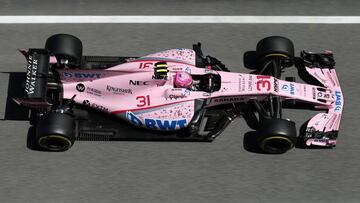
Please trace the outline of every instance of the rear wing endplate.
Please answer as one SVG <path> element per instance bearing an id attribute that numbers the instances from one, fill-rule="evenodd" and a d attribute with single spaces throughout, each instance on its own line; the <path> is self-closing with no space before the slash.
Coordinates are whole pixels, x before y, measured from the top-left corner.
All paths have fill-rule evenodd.
<path id="1" fill-rule="evenodd" d="M 24 99 L 31 100 L 46 101 L 47 89 L 47 84 L 49 67 L 49 63 L 50 55 L 48 51 L 44 49 L 30 49 L 26 52 L 21 51 L 27 59 L 26 75 L 25 84 L 25 90 Z"/>

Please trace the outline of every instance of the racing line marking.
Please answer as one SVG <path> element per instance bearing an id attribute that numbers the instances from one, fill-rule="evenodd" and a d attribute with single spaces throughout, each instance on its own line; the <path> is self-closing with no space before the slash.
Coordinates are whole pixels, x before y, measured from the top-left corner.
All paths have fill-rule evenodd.
<path id="1" fill-rule="evenodd" d="M 254 24 L 258 23 L 265 24 L 316 24 L 360 24 L 360 16 L 138 16 L 133 16 L 0 16 L 0 24 L 35 24 L 52 23 L 50 24 L 63 23 L 69 24 L 78 23 L 220 23 L 243 24 Z"/>

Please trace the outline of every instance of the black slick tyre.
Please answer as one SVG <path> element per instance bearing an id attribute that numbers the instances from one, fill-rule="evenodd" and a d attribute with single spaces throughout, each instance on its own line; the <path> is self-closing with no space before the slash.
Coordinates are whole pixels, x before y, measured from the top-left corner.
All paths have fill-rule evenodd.
<path id="1" fill-rule="evenodd" d="M 80 65 L 81 61 L 83 48 L 81 40 L 76 37 L 72 35 L 66 34 L 57 34 L 48 38 L 45 45 L 45 48 L 53 54 L 54 54 L 58 61 L 65 60 L 63 59 L 68 60 L 70 66 L 74 66 L 77 67 Z"/>
<path id="2" fill-rule="evenodd" d="M 55 112 L 51 112 L 40 117 L 37 123 L 36 128 L 36 140 L 39 146 L 43 149 L 49 151 L 65 151 L 69 149 L 74 144 L 75 138 L 75 122 L 74 117 L 68 114 Z"/>
<path id="3" fill-rule="evenodd" d="M 288 58 L 292 59 L 294 56 L 294 47 L 293 42 L 289 39 L 284 37 L 278 36 L 271 36 L 263 39 L 258 42 L 256 49 L 256 53 L 258 58 L 260 59 L 264 59 L 270 57 L 279 57 Z"/>
<path id="4" fill-rule="evenodd" d="M 286 120 L 277 118 L 278 119 L 264 119 L 259 125 L 256 136 L 257 136 L 257 142 L 259 146 L 264 152 L 274 154 L 279 154 L 284 153 L 294 147 L 296 143 L 296 132 L 295 123 L 291 121 Z"/>

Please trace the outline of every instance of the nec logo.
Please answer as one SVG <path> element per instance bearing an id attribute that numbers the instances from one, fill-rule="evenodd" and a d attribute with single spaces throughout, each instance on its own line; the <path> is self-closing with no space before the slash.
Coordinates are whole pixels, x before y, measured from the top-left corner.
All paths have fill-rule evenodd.
<path id="1" fill-rule="evenodd" d="M 130 80 L 129 83 L 129 85 L 141 86 L 144 85 L 149 85 L 149 81 L 138 81 Z"/>

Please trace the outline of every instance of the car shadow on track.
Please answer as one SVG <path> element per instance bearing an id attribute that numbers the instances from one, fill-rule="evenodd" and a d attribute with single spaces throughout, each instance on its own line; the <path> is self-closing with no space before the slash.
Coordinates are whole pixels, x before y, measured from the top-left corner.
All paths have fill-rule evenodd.
<path id="1" fill-rule="evenodd" d="M 254 153 L 263 154 L 268 154 L 261 150 L 257 143 L 256 136 L 256 131 L 250 131 L 246 133 L 245 132 L 243 139 L 243 146 L 246 151 Z"/>
<path id="2" fill-rule="evenodd" d="M 24 94 L 24 85 L 25 84 L 20 81 L 25 81 L 26 73 L 24 72 L 3 72 L 1 73 L 9 74 L 8 87 L 6 103 L 4 119 L 2 120 L 11 120 L 22 121 L 29 120 L 29 109 L 22 106 L 17 105 L 13 100 L 15 97 L 22 98 Z"/>

